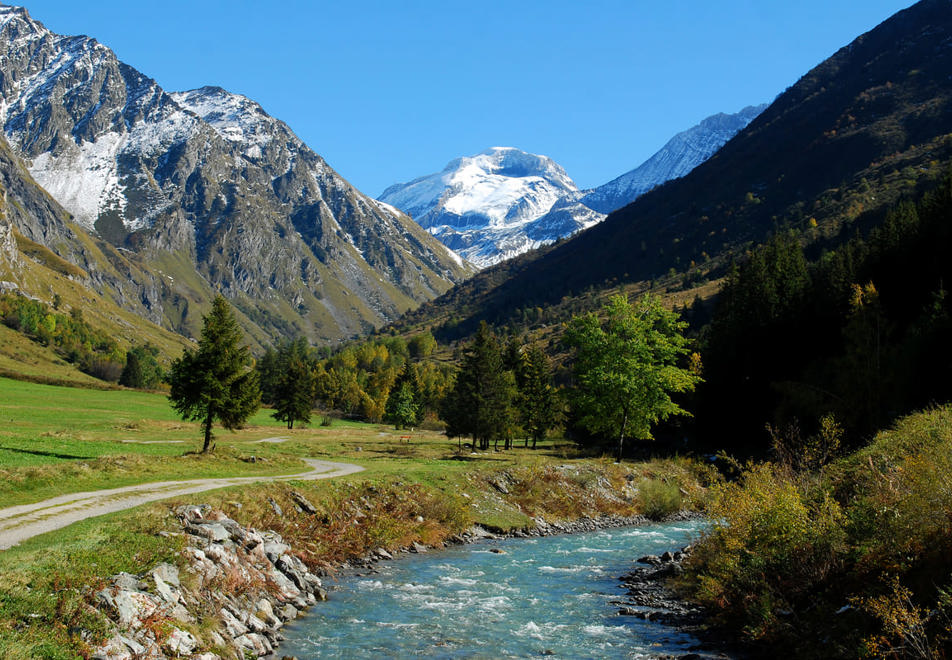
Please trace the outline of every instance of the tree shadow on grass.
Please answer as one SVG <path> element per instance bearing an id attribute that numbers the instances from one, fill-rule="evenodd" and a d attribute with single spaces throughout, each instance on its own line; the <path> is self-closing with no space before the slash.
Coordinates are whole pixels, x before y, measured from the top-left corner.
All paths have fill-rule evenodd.
<path id="1" fill-rule="evenodd" d="M 0 451 L 4 451 L 56 458 L 67 460 L 86 460 L 98 458 L 96 456 L 83 456 L 46 451 L 34 450 L 6 447 L 0 447 Z"/>

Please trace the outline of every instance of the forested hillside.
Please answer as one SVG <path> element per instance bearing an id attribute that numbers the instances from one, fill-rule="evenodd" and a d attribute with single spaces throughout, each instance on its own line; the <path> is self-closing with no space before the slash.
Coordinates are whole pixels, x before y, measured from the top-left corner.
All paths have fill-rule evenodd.
<path id="1" fill-rule="evenodd" d="M 902 200 L 866 238 L 857 236 L 808 260 L 795 233 L 783 231 L 731 268 L 719 298 L 712 324 L 702 333 L 706 383 L 698 391 L 696 429 L 722 437 L 717 430 L 730 428 L 733 438 L 765 440 L 764 423 L 774 424 L 785 433 L 813 433 L 824 415 L 835 414 L 855 445 L 901 414 L 933 402 L 952 399 L 952 346 L 947 342 L 952 325 L 952 304 L 946 287 L 952 280 L 952 262 L 948 257 L 952 244 L 952 176 L 946 176 L 938 187 L 916 201 Z"/>

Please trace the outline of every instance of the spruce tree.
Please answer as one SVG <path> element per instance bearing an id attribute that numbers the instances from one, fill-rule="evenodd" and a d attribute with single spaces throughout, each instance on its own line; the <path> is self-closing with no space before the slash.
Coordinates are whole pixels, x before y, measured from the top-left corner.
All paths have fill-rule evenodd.
<path id="1" fill-rule="evenodd" d="M 538 441 L 544 439 L 548 431 L 555 426 L 558 418 L 558 396 L 552 384 L 551 366 L 547 356 L 538 345 L 534 344 L 521 353 L 516 374 L 516 380 L 519 390 L 519 408 L 522 425 L 527 434 L 526 443 L 532 438 L 532 448 L 535 449 Z"/>
<path id="2" fill-rule="evenodd" d="M 411 428 L 421 425 L 423 416 L 422 395 L 418 372 L 415 366 L 407 362 L 390 391 L 385 407 L 385 419 L 399 428 Z"/>
<path id="3" fill-rule="evenodd" d="M 482 322 L 471 345 L 465 349 L 461 367 L 453 387 L 441 411 L 444 420 L 455 433 L 470 435 L 473 439 L 474 448 L 488 449 L 490 442 L 509 437 L 514 421 L 514 410 L 515 382 L 512 372 L 505 369 L 499 342 L 486 323 Z"/>
<path id="4" fill-rule="evenodd" d="M 171 387 L 169 398 L 171 405 L 187 421 L 201 421 L 204 435 L 203 454 L 211 451 L 212 427 L 216 420 L 231 431 L 239 427 L 259 408 L 260 392 L 256 372 L 250 368 L 252 360 L 248 347 L 241 345 L 241 331 L 227 301 L 220 294 L 213 302 L 211 312 L 203 318 L 203 328 L 197 350 L 186 350 L 182 357 L 172 363 L 169 380 Z"/>
<path id="5" fill-rule="evenodd" d="M 315 361 L 309 356 L 310 350 L 306 341 L 303 337 L 293 341 L 289 341 L 278 347 L 271 371 L 273 405 L 276 411 L 271 414 L 273 418 L 287 423 L 287 428 L 291 430 L 295 421 L 309 422 L 315 399 Z"/>

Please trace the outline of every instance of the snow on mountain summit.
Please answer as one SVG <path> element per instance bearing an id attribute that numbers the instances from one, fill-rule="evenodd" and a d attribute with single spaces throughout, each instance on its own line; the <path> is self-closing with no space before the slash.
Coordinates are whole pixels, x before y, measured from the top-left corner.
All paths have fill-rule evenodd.
<path id="1" fill-rule="evenodd" d="M 143 307 L 154 321 L 180 324 L 174 329 L 193 334 L 192 319 L 170 308 L 216 291 L 241 300 L 249 326 L 257 326 L 257 336 L 277 337 L 295 328 L 314 339 L 337 341 L 391 320 L 411 306 L 439 294 L 472 270 L 403 214 L 380 205 L 350 185 L 285 125 L 249 98 L 214 87 L 168 94 L 152 79 L 119 60 L 115 53 L 90 37 L 57 35 L 32 18 L 25 9 L 0 6 L 0 125 L 16 155 L 24 159 L 31 175 L 71 214 L 74 221 L 149 269 L 157 255 L 168 255 L 177 272 L 159 287 L 151 282 L 112 282 L 127 300 L 144 300 Z M 43 241 L 44 233 L 38 228 L 29 239 Z"/>
<path id="2" fill-rule="evenodd" d="M 729 140 L 758 116 L 768 105 L 749 106 L 734 114 L 719 113 L 703 120 L 698 124 L 674 136 L 657 152 L 638 167 L 605 184 L 594 189 L 582 198 L 582 203 L 603 213 L 609 213 L 628 204 L 661 183 L 684 176 L 713 155 Z"/>
<path id="3" fill-rule="evenodd" d="M 181 106 L 193 112 L 210 125 L 224 139 L 233 143 L 240 143 L 247 146 L 246 154 L 253 157 L 260 157 L 260 149 L 272 141 L 275 133 L 275 125 L 278 121 L 266 113 L 259 104 L 241 95 L 231 93 L 219 87 L 210 86 L 185 92 L 173 92 L 169 95 Z"/>

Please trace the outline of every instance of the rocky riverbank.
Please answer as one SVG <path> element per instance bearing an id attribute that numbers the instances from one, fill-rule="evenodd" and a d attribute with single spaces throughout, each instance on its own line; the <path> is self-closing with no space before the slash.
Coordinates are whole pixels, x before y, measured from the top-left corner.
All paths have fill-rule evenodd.
<path id="1" fill-rule="evenodd" d="M 184 541 L 182 568 L 163 563 L 140 575 L 121 574 L 110 577 L 94 597 L 95 607 L 110 619 L 108 642 L 94 649 L 90 657 L 99 660 L 124 660 L 186 657 L 198 660 L 218 660 L 270 656 L 282 640 L 281 627 L 326 596 L 321 578 L 333 574 L 372 572 L 374 563 L 404 554 L 428 552 L 434 548 L 418 542 L 391 551 L 380 547 L 336 566 L 310 571 L 278 533 L 245 527 L 209 505 L 189 505 L 175 508 L 182 532 L 165 532 Z M 449 543 L 460 544 L 505 537 L 534 537 L 585 532 L 648 523 L 647 517 L 608 515 L 556 522 L 537 517 L 529 528 L 505 532 L 475 526 L 448 539 Z M 305 509 L 311 505 L 302 497 L 299 506 Z"/>
<path id="2" fill-rule="evenodd" d="M 642 564 L 620 578 L 627 592 L 625 600 L 615 601 L 619 614 L 656 622 L 702 639 L 702 643 L 689 654 L 679 656 L 661 655 L 657 660 L 724 660 L 745 658 L 744 654 L 733 648 L 705 626 L 706 617 L 702 609 L 681 599 L 670 587 L 670 580 L 682 574 L 683 564 L 690 556 L 693 547 L 689 545 L 673 551 L 668 551 L 658 555 L 648 555 L 638 558 L 637 563 Z"/>
<path id="3" fill-rule="evenodd" d="M 92 651 L 93 660 L 160 660 L 164 658 L 185 657 L 200 660 L 243 659 L 268 655 L 280 640 L 280 628 L 308 607 L 326 598 L 321 579 L 306 567 L 279 535 L 244 527 L 222 513 L 203 506 L 180 506 L 175 511 L 181 520 L 185 544 L 183 552 L 184 570 L 166 563 L 160 564 L 143 575 L 120 574 L 111 577 L 95 597 L 96 606 L 111 622 L 110 637 L 106 643 Z"/>

